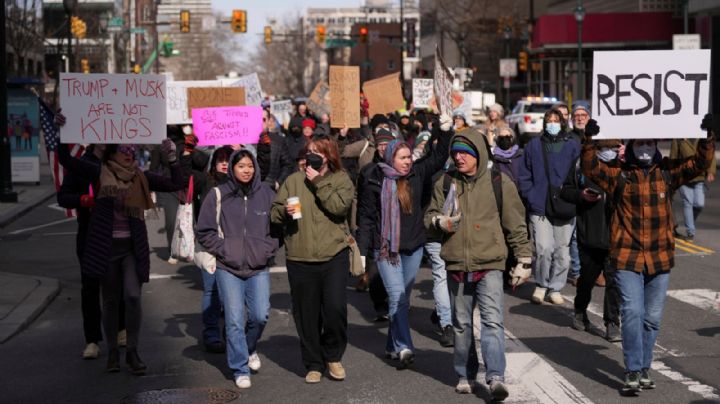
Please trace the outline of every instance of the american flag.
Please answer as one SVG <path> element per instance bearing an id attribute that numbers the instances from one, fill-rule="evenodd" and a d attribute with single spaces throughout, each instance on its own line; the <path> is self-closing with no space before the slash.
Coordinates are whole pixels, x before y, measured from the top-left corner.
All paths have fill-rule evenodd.
<path id="1" fill-rule="evenodd" d="M 66 169 L 61 166 L 58 159 L 58 146 L 60 142 L 59 132 L 54 122 L 55 114 L 50 108 L 42 99 L 38 98 L 40 109 L 40 121 L 43 132 L 54 184 L 57 193 L 59 192 L 65 174 L 67 174 Z M 84 151 L 84 146 L 77 144 L 71 144 L 69 146 L 71 155 L 75 157 L 80 157 Z M 77 215 L 74 209 L 66 209 L 65 213 L 67 217 L 72 217 Z"/>

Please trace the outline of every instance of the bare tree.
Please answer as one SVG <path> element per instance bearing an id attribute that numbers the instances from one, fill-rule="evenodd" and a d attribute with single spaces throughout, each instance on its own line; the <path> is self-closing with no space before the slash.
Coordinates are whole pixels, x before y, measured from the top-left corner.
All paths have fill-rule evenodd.
<path id="1" fill-rule="evenodd" d="M 27 59 L 27 56 L 33 53 L 42 52 L 43 40 L 41 28 L 40 12 L 41 0 L 5 0 L 6 14 L 6 44 L 12 51 L 15 56 L 15 61 L 9 70 L 19 70 L 19 62 Z"/>

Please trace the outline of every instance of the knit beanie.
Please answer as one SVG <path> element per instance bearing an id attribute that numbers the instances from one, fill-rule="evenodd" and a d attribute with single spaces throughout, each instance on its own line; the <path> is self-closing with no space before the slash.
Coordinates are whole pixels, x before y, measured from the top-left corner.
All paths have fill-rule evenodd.
<path id="1" fill-rule="evenodd" d="M 395 140 L 395 138 L 389 130 L 382 128 L 377 131 L 377 132 L 374 137 L 375 141 L 375 144 L 378 145 L 382 143 L 386 143 Z"/>
<path id="2" fill-rule="evenodd" d="M 478 152 L 475 146 L 467 139 L 463 137 L 456 137 L 454 141 L 452 142 L 451 147 L 451 153 L 461 152 L 465 152 L 474 157 L 474 158 L 478 158 Z"/>
<path id="3" fill-rule="evenodd" d="M 504 110 L 502 106 L 500 104 L 496 103 L 494 104 L 492 104 L 489 108 L 490 111 L 495 111 L 502 117 L 504 114 Z"/>
<path id="4" fill-rule="evenodd" d="M 309 127 L 313 129 L 317 128 L 316 127 L 316 123 L 313 119 L 307 118 L 302 121 L 302 128 Z"/>

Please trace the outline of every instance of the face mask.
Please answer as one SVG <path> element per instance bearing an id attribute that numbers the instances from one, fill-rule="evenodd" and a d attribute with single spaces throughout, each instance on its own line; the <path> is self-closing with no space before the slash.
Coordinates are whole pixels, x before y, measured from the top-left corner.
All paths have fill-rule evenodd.
<path id="1" fill-rule="evenodd" d="M 641 165 L 646 165 L 644 166 L 650 165 L 655 154 L 656 150 L 656 145 L 642 145 L 640 146 L 633 146 L 633 151 L 635 156 Z"/>
<path id="2" fill-rule="evenodd" d="M 323 164 L 323 157 L 317 154 L 309 152 L 306 156 L 306 164 L 314 169 L 314 170 L 319 171 Z"/>
<path id="3" fill-rule="evenodd" d="M 503 150 L 509 150 L 513 145 L 513 141 L 512 137 L 508 136 L 500 136 L 496 138 L 496 143 L 499 148 Z"/>
<path id="4" fill-rule="evenodd" d="M 545 127 L 546 132 L 552 136 L 556 136 L 560 133 L 561 127 L 560 123 L 547 123 Z"/>
<path id="5" fill-rule="evenodd" d="M 615 160 L 617 156 L 617 152 L 613 149 L 609 148 L 603 148 L 597 152 L 597 158 L 606 163 Z"/>

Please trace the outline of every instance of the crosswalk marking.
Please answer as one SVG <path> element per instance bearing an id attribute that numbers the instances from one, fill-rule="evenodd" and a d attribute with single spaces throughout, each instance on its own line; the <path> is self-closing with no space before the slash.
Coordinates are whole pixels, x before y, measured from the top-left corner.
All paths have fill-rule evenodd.
<path id="1" fill-rule="evenodd" d="M 720 313 L 720 292 L 708 289 L 683 289 L 679 290 L 671 290 L 667 292 L 667 295 L 685 303 L 692 305 L 703 310 L 708 310 L 716 313 Z"/>

